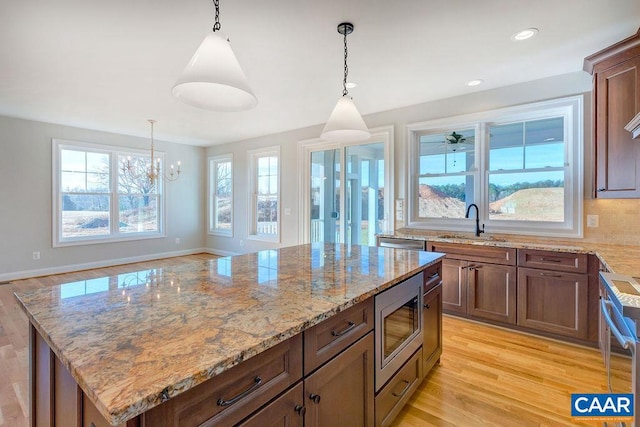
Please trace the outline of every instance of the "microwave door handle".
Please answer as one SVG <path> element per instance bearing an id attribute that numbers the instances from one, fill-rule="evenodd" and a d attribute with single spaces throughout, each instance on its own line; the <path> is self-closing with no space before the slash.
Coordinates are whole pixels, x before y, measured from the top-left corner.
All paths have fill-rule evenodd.
<path id="1" fill-rule="evenodd" d="M 635 339 L 629 336 L 622 334 L 618 328 L 616 324 L 610 315 L 609 306 L 614 306 L 611 302 L 605 299 L 601 299 L 601 310 L 604 317 L 609 328 L 622 347 L 625 349 L 631 349 L 635 352 Z"/>

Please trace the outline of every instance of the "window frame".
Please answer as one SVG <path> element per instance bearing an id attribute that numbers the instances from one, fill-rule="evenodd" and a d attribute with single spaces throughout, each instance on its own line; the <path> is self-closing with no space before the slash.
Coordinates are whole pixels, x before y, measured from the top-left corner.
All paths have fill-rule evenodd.
<path id="1" fill-rule="evenodd" d="M 271 146 L 247 151 L 249 170 L 248 184 L 249 182 L 248 202 L 248 206 L 250 210 L 248 217 L 249 218 L 247 239 L 252 240 L 280 243 L 281 239 L 281 214 L 282 210 L 281 203 L 281 181 L 282 165 L 280 151 L 280 146 Z M 277 181 L 277 219 L 276 224 L 278 233 L 274 234 L 259 233 L 257 223 L 258 218 L 257 211 L 258 181 L 258 159 L 262 157 L 271 157 L 276 156 L 278 160 Z"/>
<path id="2" fill-rule="evenodd" d="M 119 202 L 120 198 L 118 185 L 119 167 L 118 156 L 138 156 L 145 157 L 150 156 L 150 152 L 145 150 L 53 138 L 52 143 L 52 247 L 60 247 L 84 245 L 161 238 L 166 237 L 165 228 L 165 210 L 164 184 L 161 178 L 156 185 L 157 207 L 157 221 L 158 231 L 131 232 L 123 233 L 119 232 Z M 110 219 L 109 234 L 98 236 L 85 236 L 66 238 L 62 238 L 62 194 L 66 193 L 60 188 L 61 164 L 61 150 L 70 150 L 102 153 L 109 154 L 109 187 L 107 193 L 101 193 L 109 196 L 111 200 L 109 211 Z M 155 158 L 160 160 L 161 167 L 164 167 L 164 152 L 155 151 Z"/>
<path id="3" fill-rule="evenodd" d="M 407 159 L 408 217 L 406 227 L 411 228 L 455 232 L 475 232 L 475 219 L 432 218 L 419 218 L 418 214 L 419 156 L 420 135 L 426 133 L 446 132 L 456 128 L 478 126 L 475 143 L 477 177 L 474 183 L 475 192 L 474 201 L 480 208 L 480 223 L 486 225 L 487 233 L 497 233 L 579 238 L 583 237 L 583 175 L 584 167 L 583 144 L 583 95 L 578 95 L 505 108 L 412 124 L 407 126 L 408 155 Z M 565 183 L 564 206 L 565 218 L 564 222 L 513 220 L 489 220 L 489 201 L 488 197 L 489 173 L 489 126 L 551 118 L 560 116 L 564 118 L 564 175 Z"/>
<path id="4" fill-rule="evenodd" d="M 234 168 L 233 153 L 217 155 L 208 157 L 208 217 L 209 219 L 208 234 L 220 236 L 233 237 L 234 233 Z M 230 195 L 231 199 L 230 214 L 230 222 L 231 226 L 229 230 L 216 227 L 217 219 L 217 190 L 218 186 L 217 171 L 217 165 L 221 163 L 227 163 L 231 163 L 231 170 Z"/>

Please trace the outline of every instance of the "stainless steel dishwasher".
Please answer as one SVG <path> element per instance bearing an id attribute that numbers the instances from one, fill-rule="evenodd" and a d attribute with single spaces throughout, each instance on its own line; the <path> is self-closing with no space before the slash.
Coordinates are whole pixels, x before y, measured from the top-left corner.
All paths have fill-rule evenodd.
<path id="1" fill-rule="evenodd" d="M 406 249 L 419 250 L 426 251 L 426 240 L 413 239 L 390 237 L 378 237 L 377 240 L 378 246 L 383 247 Z"/>

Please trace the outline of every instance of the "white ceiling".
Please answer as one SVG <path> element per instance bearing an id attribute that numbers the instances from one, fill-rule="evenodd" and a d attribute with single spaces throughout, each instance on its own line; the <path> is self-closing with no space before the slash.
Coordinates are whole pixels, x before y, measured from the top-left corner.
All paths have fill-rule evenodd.
<path id="1" fill-rule="evenodd" d="M 0 5 L 0 115 L 9 116 L 138 136 L 148 136 L 148 118 L 156 118 L 156 138 L 170 141 L 207 146 L 324 123 L 341 93 L 343 45 L 335 26 L 344 20 L 355 24 L 355 32 L 349 36 L 349 79 L 359 84 L 349 92 L 363 115 L 418 103 L 581 70 L 584 57 L 635 33 L 640 25 L 640 0 L 386 0 L 220 0 L 220 21 L 258 99 L 258 107 L 247 112 L 223 113 L 200 110 L 177 101 L 170 93 L 174 82 L 213 24 L 214 9 L 211 0 L 1 0 Z M 513 43 L 509 36 L 529 26 L 541 29 L 538 36 L 526 42 Z M 472 89 L 464 83 L 478 77 L 486 82 Z"/>

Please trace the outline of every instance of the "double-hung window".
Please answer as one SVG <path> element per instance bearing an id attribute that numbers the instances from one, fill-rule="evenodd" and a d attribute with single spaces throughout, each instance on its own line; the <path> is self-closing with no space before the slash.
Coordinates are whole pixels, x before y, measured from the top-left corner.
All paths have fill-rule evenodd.
<path id="1" fill-rule="evenodd" d="M 150 178 L 151 159 L 148 153 L 129 149 L 61 140 L 53 140 L 53 238 L 54 246 L 157 237 L 162 236 L 162 209 L 161 196 L 162 182 Z M 158 153 L 157 161 L 162 162 L 162 153 Z"/>
<path id="2" fill-rule="evenodd" d="M 471 203 L 478 205 L 480 221 L 485 224 L 487 233 L 493 232 L 571 237 L 580 237 L 582 233 L 582 97 L 578 96 L 428 122 L 409 126 L 410 143 L 409 158 L 409 211 L 408 226 L 414 228 L 467 232 L 475 229 L 474 218 L 464 218 Z"/>
<path id="3" fill-rule="evenodd" d="M 213 234 L 232 236 L 233 232 L 233 159 L 232 154 L 211 157 L 209 160 L 209 177 L 210 199 L 209 232 Z"/>
<path id="4" fill-rule="evenodd" d="M 249 238 L 260 240 L 279 241 L 280 221 L 280 205 L 279 201 L 280 185 L 280 150 L 278 146 L 269 148 L 249 151 L 250 179 L 250 198 L 249 205 L 251 210 L 250 215 Z"/>

